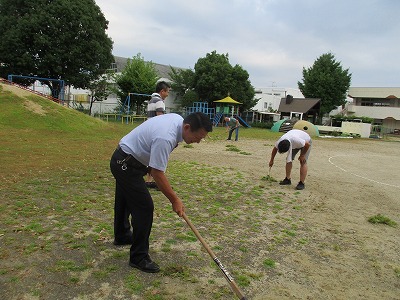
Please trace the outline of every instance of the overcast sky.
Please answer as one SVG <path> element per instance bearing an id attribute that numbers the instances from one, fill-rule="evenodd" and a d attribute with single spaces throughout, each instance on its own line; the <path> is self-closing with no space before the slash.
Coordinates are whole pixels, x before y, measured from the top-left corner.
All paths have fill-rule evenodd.
<path id="1" fill-rule="evenodd" d="M 117 56 L 132 57 L 140 53 L 146 61 L 179 67 L 193 69 L 198 59 L 215 50 L 219 54 L 228 54 L 231 65 L 239 65 L 249 73 L 252 85 L 257 88 L 276 86 L 290 88 L 297 88 L 297 82 L 302 80 L 302 69 L 311 67 L 316 59 L 323 54 L 331 52 L 344 69 L 348 68 L 352 76 L 351 86 L 364 87 L 400 87 L 400 1 L 396 0 L 209 0 L 172 0 L 168 1 L 152 0 L 95 0 L 109 22 L 108 34 L 114 42 L 113 54 Z"/>

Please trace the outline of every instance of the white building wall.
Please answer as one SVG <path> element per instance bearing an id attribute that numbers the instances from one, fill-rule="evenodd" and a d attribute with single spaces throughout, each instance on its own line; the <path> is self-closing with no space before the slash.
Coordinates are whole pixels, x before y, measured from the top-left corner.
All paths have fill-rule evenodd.
<path id="1" fill-rule="evenodd" d="M 352 104 L 347 106 L 347 110 L 348 112 L 357 116 L 363 116 L 372 118 L 377 119 L 384 119 L 389 117 L 393 118 L 397 120 L 400 120 L 400 107 L 387 107 L 365 106 L 357 106 Z"/>
<path id="2" fill-rule="evenodd" d="M 254 98 L 260 98 L 259 102 L 251 110 L 262 112 L 267 112 L 272 110 L 274 111 L 278 110 L 282 98 L 284 98 L 288 95 L 292 95 L 295 98 L 304 98 L 300 90 L 292 88 L 270 87 L 265 88 L 255 88 L 256 93 Z"/>
<path id="3" fill-rule="evenodd" d="M 366 123 L 346 122 L 342 122 L 341 130 L 343 133 L 347 133 L 358 134 L 362 137 L 364 138 L 368 138 L 370 136 L 371 128 L 371 124 Z"/>

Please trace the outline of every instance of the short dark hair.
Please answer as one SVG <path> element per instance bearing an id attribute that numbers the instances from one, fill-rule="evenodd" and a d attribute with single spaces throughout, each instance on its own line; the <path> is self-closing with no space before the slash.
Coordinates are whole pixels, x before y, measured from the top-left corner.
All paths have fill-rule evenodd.
<path id="1" fill-rule="evenodd" d="M 170 84 L 166 83 L 168 82 L 163 81 L 159 81 L 156 85 L 156 89 L 155 92 L 158 93 L 163 90 L 166 89 L 170 88 L 171 87 Z"/>
<path id="2" fill-rule="evenodd" d="M 288 151 L 290 147 L 290 143 L 289 140 L 285 139 L 285 140 L 280 141 L 278 145 L 278 152 L 280 153 L 284 153 Z"/>
<path id="3" fill-rule="evenodd" d="M 201 112 L 194 112 L 185 117 L 183 123 L 185 124 L 189 124 L 192 132 L 196 131 L 202 128 L 208 132 L 212 132 L 212 123 L 210 117 L 205 114 Z"/>

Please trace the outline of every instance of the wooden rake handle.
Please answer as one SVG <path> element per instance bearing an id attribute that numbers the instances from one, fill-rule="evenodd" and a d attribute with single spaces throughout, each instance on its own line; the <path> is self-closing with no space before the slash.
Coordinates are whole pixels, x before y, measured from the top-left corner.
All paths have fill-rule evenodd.
<path id="1" fill-rule="evenodd" d="M 247 300 L 247 299 L 241 291 L 235 282 L 234 279 L 229 273 L 219 260 L 211 249 L 202 237 L 198 231 L 188 218 L 184 212 L 182 216 L 186 222 L 198 239 L 214 261 L 223 273 L 231 288 L 240 300 Z"/>

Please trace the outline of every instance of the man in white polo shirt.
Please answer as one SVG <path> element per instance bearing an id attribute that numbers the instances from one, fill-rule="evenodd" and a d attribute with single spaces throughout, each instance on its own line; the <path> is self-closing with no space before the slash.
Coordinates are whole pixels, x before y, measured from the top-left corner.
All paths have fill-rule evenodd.
<path id="1" fill-rule="evenodd" d="M 306 178 L 308 169 L 307 162 L 311 149 L 311 138 L 308 133 L 304 131 L 296 129 L 292 129 L 283 135 L 276 143 L 273 149 L 271 154 L 271 158 L 269 163 L 269 167 L 272 167 L 274 163 L 274 159 L 277 153 L 287 153 L 286 164 L 286 175 L 285 179 L 280 182 L 281 185 L 291 185 L 291 178 L 292 162 L 299 151 L 300 151 L 299 159 L 300 163 L 300 180 L 296 188 L 298 190 L 302 190 L 306 187 L 304 183 Z"/>
<path id="2" fill-rule="evenodd" d="M 180 115 L 172 113 L 159 116 L 149 119 L 134 129 L 120 140 L 118 148 L 114 152 L 110 162 L 111 171 L 116 181 L 114 216 L 114 245 L 121 245 L 131 244 L 129 265 L 142 271 L 152 273 L 159 272 L 159 266 L 149 257 L 149 238 L 152 226 L 154 205 L 152 198 L 146 186 L 143 176 L 150 172 L 160 190 L 171 202 L 173 211 L 181 217 L 184 211 L 184 205 L 172 188 L 165 174 L 169 157 L 172 151 L 177 147 L 179 142 L 185 141 L 187 144 L 198 143 L 212 131 L 212 122 L 208 116 L 197 111 L 183 119 Z M 131 224 L 129 224 L 129 214 L 131 218 Z"/>

